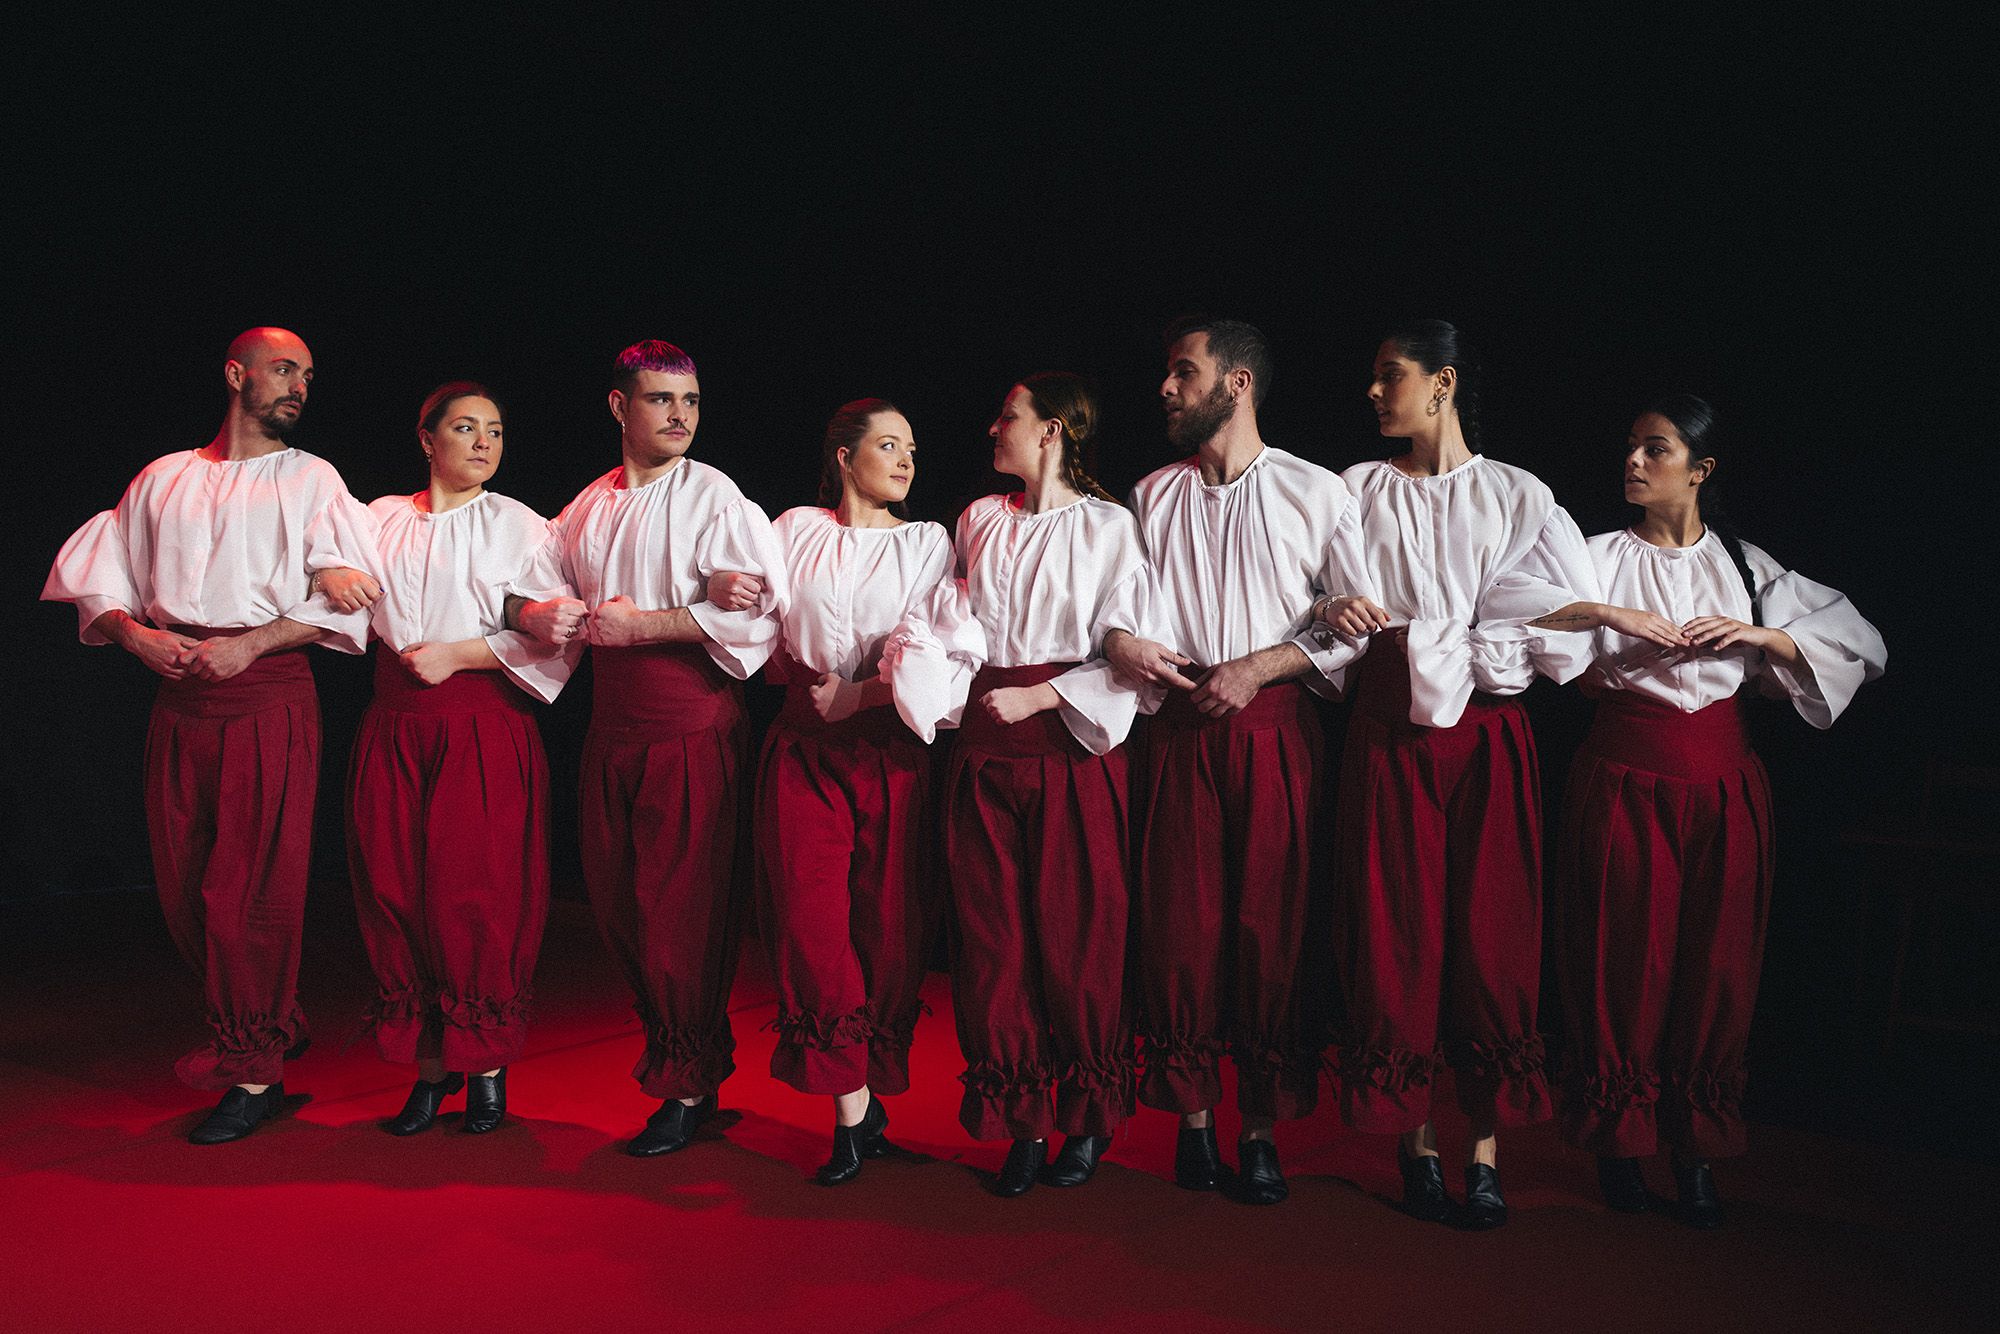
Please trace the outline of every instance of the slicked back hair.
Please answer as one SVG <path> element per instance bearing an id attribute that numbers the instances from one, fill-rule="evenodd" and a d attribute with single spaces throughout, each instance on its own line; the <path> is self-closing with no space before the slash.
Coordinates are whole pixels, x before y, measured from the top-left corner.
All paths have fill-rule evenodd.
<path id="1" fill-rule="evenodd" d="M 500 408 L 504 419 L 504 407 L 486 386 L 478 382 L 467 380 L 457 380 L 439 386 L 428 395 L 421 406 L 418 427 L 420 432 L 435 431 L 448 408 L 459 399 L 474 396 L 486 398 Z"/>
<path id="2" fill-rule="evenodd" d="M 629 395 L 638 374 L 643 371 L 690 376 L 697 376 L 694 362 L 681 348 L 661 340 L 645 340 L 629 346 L 619 354 L 614 365 L 613 388 Z"/>
<path id="3" fill-rule="evenodd" d="M 1247 369 L 1252 375 L 1253 407 L 1262 407 L 1272 380 L 1273 370 L 1267 341 L 1259 329 L 1244 321 L 1190 316 L 1173 321 L 1164 332 L 1164 345 L 1169 349 L 1183 338 L 1195 333 L 1206 333 L 1209 353 L 1216 360 L 1219 372 L 1224 375 L 1238 368 Z"/>

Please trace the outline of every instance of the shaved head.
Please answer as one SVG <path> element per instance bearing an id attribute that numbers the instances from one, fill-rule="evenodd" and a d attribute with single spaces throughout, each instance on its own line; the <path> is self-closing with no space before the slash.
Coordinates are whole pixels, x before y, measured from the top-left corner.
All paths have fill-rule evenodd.
<path id="1" fill-rule="evenodd" d="M 247 329 L 235 337 L 228 346 L 226 360 L 239 362 L 247 366 L 260 359 L 270 359 L 281 350 L 294 354 L 294 359 L 304 361 L 310 357 L 295 355 L 305 353 L 306 346 L 299 336 L 286 329 L 270 326 Z"/>

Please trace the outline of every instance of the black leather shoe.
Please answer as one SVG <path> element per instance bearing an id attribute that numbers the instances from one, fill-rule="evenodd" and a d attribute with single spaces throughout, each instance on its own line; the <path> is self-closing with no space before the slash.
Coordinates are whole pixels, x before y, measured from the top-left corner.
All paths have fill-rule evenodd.
<path id="1" fill-rule="evenodd" d="M 1072 1135 L 1066 1138 L 1053 1163 L 1041 1171 L 1039 1178 L 1042 1184 L 1057 1187 L 1081 1186 L 1091 1179 L 1101 1158 L 1111 1144 L 1111 1136 Z"/>
<path id="2" fill-rule="evenodd" d="M 1244 1140 L 1239 1142 L 1239 1162 L 1234 1197 L 1243 1203 L 1265 1205 L 1280 1203 L 1288 1197 L 1288 1187 L 1280 1169 L 1275 1144 L 1268 1140 Z"/>
<path id="3" fill-rule="evenodd" d="M 189 1135 L 189 1142 L 198 1145 L 218 1144 L 242 1139 L 252 1133 L 259 1124 L 280 1114 L 284 1094 L 283 1083 L 271 1084 L 263 1093 L 252 1093 L 240 1087 L 233 1087 L 225 1092 L 217 1105 Z"/>
<path id="4" fill-rule="evenodd" d="M 1639 1159 L 1632 1157 L 1599 1157 L 1596 1162 L 1601 1193 L 1607 1206 L 1613 1210 L 1624 1213 L 1642 1213 L 1650 1211 L 1651 1203 Z"/>
<path id="5" fill-rule="evenodd" d="M 1496 1167 L 1475 1163 L 1465 1168 L 1466 1202 L 1460 1216 L 1460 1226 L 1468 1230 L 1490 1230 L 1504 1225 L 1507 1220 L 1507 1207 L 1502 1194 Z"/>
<path id="6" fill-rule="evenodd" d="M 1723 1226 L 1724 1210 L 1716 1190 L 1711 1167 L 1707 1161 L 1702 1160 L 1690 1165 L 1675 1164 L 1674 1171 L 1679 1194 L 1679 1212 L 1681 1220 L 1689 1226 L 1703 1230 L 1710 1230 Z"/>
<path id="7" fill-rule="evenodd" d="M 991 1187 L 992 1194 L 1003 1197 L 1018 1197 L 1032 1188 L 1047 1160 L 1047 1141 L 1038 1139 L 1015 1139 Z"/>
<path id="8" fill-rule="evenodd" d="M 443 1080 L 434 1083 L 420 1079 L 416 1081 L 402 1109 L 397 1116 L 381 1123 L 381 1128 L 392 1135 L 409 1136 L 427 1129 L 432 1125 L 445 1099 L 464 1086 L 464 1076 L 452 1072 Z"/>
<path id="9" fill-rule="evenodd" d="M 659 1156 L 687 1147 L 696 1128 L 718 1111 L 717 1095 L 710 1093 L 692 1107 L 670 1097 L 647 1121 L 644 1128 L 626 1145 L 624 1152 L 635 1157 Z"/>
<path id="10" fill-rule="evenodd" d="M 871 1094 L 870 1102 L 861 1121 L 852 1126 L 835 1125 L 831 1158 L 817 1172 L 814 1179 L 817 1184 L 828 1187 L 845 1183 L 857 1176 L 866 1157 L 880 1157 L 891 1148 L 884 1135 L 889 1115 L 880 1100 Z"/>
<path id="11" fill-rule="evenodd" d="M 467 1078 L 465 1115 L 460 1127 L 462 1133 L 475 1134 L 488 1133 L 499 1127 L 505 1117 L 506 1105 L 506 1070 L 503 1066 L 494 1076 L 472 1075 Z"/>
<path id="12" fill-rule="evenodd" d="M 1449 1217 L 1451 1203 L 1445 1191 L 1440 1159 L 1435 1155 L 1411 1156 L 1399 1140 L 1397 1148 L 1398 1163 L 1403 1182 L 1403 1211 L 1411 1217 L 1428 1222 L 1443 1222 Z"/>
<path id="13" fill-rule="evenodd" d="M 1221 1184 L 1223 1172 L 1213 1124 L 1199 1129 L 1182 1128 L 1178 1133 L 1175 1158 L 1175 1182 L 1180 1188 L 1196 1191 L 1215 1191 Z"/>

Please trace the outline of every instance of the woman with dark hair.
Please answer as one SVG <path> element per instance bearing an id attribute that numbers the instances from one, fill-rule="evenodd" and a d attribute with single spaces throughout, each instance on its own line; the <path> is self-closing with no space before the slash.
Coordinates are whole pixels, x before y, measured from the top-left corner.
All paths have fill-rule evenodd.
<path id="1" fill-rule="evenodd" d="M 1451 1217 L 1431 1116 L 1432 1076 L 1450 1066 L 1460 1106 L 1472 1122 L 1461 1225 L 1489 1229 L 1507 1218 L 1497 1172 L 1497 1128 L 1546 1120 L 1551 1110 L 1536 1022 L 1541 930 L 1540 813 L 1535 747 L 1519 695 L 1539 673 L 1565 682 L 1588 666 L 1590 646 L 1576 601 L 1595 587 L 1578 527 L 1532 474 L 1478 454 L 1478 366 L 1460 330 L 1442 321 L 1417 321 L 1394 331 L 1380 345 L 1368 394 L 1383 435 L 1406 443 L 1394 458 L 1355 465 L 1342 478 L 1361 506 L 1363 565 L 1346 595 L 1323 599 L 1318 618 L 1364 646 L 1338 789 L 1339 932 L 1350 1029 L 1338 1057 L 1338 1085 L 1345 1121 L 1361 1131 L 1397 1134 L 1407 1211 L 1440 1222 Z"/>
<path id="2" fill-rule="evenodd" d="M 1020 1196 L 1038 1181 L 1070 1187 L 1087 1181 L 1133 1102 L 1136 1072 L 1125 1005 L 1128 785 L 1124 742 L 1136 711 L 1138 692 L 1113 674 L 1101 653 L 1107 631 L 1143 632 L 1147 570 L 1136 521 L 1092 480 L 1082 456 L 1096 429 L 1096 401 L 1078 376 L 1045 371 L 1012 387 L 991 427 L 994 468 L 1022 480 L 1023 491 L 977 500 L 958 522 L 957 546 L 973 613 L 985 632 L 985 663 L 975 677 L 950 770 L 945 828 L 957 927 L 953 980 L 959 1039 L 968 1064 L 959 1119 L 973 1137 L 1013 1141 L 992 1189 L 1001 1196 Z M 1058 1127 L 1068 1137 L 1054 1166 L 1047 1165 L 1047 1136 Z"/>
<path id="3" fill-rule="evenodd" d="M 938 524 L 907 522 L 902 511 L 916 468 L 916 446 L 908 420 L 884 399 L 863 399 L 841 406 L 828 424 L 822 450 L 821 506 L 790 509 L 774 523 L 790 577 L 788 599 L 780 608 L 782 647 L 768 674 L 788 686 L 784 707 L 765 739 L 758 792 L 759 907 L 779 1000 L 772 1075 L 804 1093 L 832 1095 L 835 1107 L 834 1151 L 815 1179 L 829 1187 L 853 1179 L 865 1158 L 883 1153 L 888 1115 L 879 1097 L 908 1089 L 907 1055 L 919 1009 L 925 945 L 936 904 L 926 878 L 928 746 L 939 726 L 956 726 L 982 645 L 954 576 L 950 537 Z M 751 604 L 718 575 L 714 597 L 725 610 Z"/>
<path id="4" fill-rule="evenodd" d="M 369 505 L 366 548 L 343 564 L 380 572 L 380 585 L 347 569 L 325 569 L 316 578 L 335 607 L 369 605 L 375 648 L 375 694 L 356 735 L 348 784 L 349 857 L 359 922 L 380 989 L 370 1017 L 383 1059 L 417 1065 L 417 1079 L 402 1110 L 382 1128 L 401 1137 L 429 1128 L 447 1095 L 467 1089 L 463 1132 L 484 1134 L 502 1124 L 506 1102 L 506 1069 L 522 1052 L 548 896 L 547 768 L 531 702 L 554 700 L 577 656 L 504 628 L 504 587 L 525 569 L 547 535 L 548 522 L 520 502 L 487 490 L 503 453 L 503 410 L 484 386 L 461 380 L 439 387 L 424 401 L 416 433 L 430 472 L 426 491 L 380 498 Z"/>
<path id="5" fill-rule="evenodd" d="M 1645 513 L 1633 528 L 1589 538 L 1588 549 L 1608 598 L 1645 609 L 1682 638 L 1671 650 L 1616 623 L 1603 626 L 1584 689 L 1598 701 L 1591 731 L 1572 764 L 1557 868 L 1560 968 L 1571 1057 L 1559 1120 L 1566 1140 L 1598 1155 L 1600 1182 L 1611 1208 L 1636 1213 L 1650 1206 L 1639 1160 L 1670 1146 L 1683 1220 L 1698 1228 L 1718 1227 L 1723 1218 L 1708 1160 L 1746 1151 L 1740 1099 L 1773 877 L 1772 813 L 1765 770 L 1748 743 L 1742 710 L 1750 687 L 1787 699 L 1813 727 L 1828 728 L 1863 682 L 1881 675 L 1887 656 L 1881 636 L 1841 594 L 1786 570 L 1757 548 L 1739 540 L 1704 498 L 1720 458 L 1712 408 L 1691 394 L 1672 394 L 1650 403 L 1635 420 L 1624 449 L 1624 496 Z"/>

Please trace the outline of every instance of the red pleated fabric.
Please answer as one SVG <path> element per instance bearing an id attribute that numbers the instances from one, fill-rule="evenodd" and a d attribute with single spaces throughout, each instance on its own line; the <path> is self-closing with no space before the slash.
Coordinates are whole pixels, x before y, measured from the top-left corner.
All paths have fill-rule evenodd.
<path id="1" fill-rule="evenodd" d="M 621 649 L 592 648 L 595 706 L 580 765 L 579 850 L 588 891 L 603 937 L 632 989 L 647 1045 L 632 1074 L 649 1096 L 664 1099 L 705 1096 L 733 1071 L 734 1042 L 726 1011 L 737 947 L 732 879 L 736 846 L 738 785 L 746 746 L 740 684 L 722 672 L 699 644 L 664 644 Z"/>
<path id="2" fill-rule="evenodd" d="M 1148 727 L 1140 801 L 1146 816 L 1138 848 L 1137 991 L 1146 1058 L 1139 1097 L 1148 1105 L 1181 1114 L 1212 1108 L 1221 1101 L 1219 1058 L 1226 1050 L 1237 1068 L 1239 1107 L 1245 1114 L 1290 1119 L 1307 1116 L 1316 1104 L 1319 1054 L 1299 990 L 1323 741 L 1319 724 L 1302 685 L 1286 682 L 1262 689 L 1249 707 L 1223 719 L 1209 719 L 1174 691 Z"/>
<path id="3" fill-rule="evenodd" d="M 926 810 L 930 767 L 928 749 L 903 723 L 893 708 L 868 709 L 833 725 L 820 718 L 804 685 L 792 685 L 763 746 L 757 802 L 758 896 L 763 935 L 780 1001 L 771 1074 L 804 1093 L 839 1095 L 866 1086 L 886 1096 L 908 1089 L 908 1052 L 919 1011 L 926 942 L 934 922 L 936 896 L 929 891 Z M 812 674 L 798 667 L 789 679 L 812 680 Z"/>
<path id="4" fill-rule="evenodd" d="M 409 673 L 395 653 L 376 645 L 375 696 L 358 729 L 348 775 L 348 850 L 359 924 L 379 985 L 371 1016 L 379 1052 L 389 1061 L 441 1059 L 449 1071 L 481 1071 L 514 1062 L 525 1043 L 535 967 L 548 907 L 547 765 L 528 695 L 498 671 L 459 672 L 440 685 L 427 686 Z"/>
<path id="5" fill-rule="evenodd" d="M 145 757 L 145 802 L 158 894 L 167 925 L 181 953 L 202 976 L 211 1040 L 176 1063 L 178 1078 L 196 1089 L 219 1090 L 238 1084 L 274 1083 L 282 1078 L 284 1052 L 307 1034 L 296 996 L 320 741 L 319 714 L 311 670 L 302 649 L 266 655 L 229 681 L 214 683 L 192 679 L 162 682 L 152 711 Z M 197 637 L 243 633 L 175 627 Z"/>
<path id="6" fill-rule="evenodd" d="M 959 1120 L 978 1139 L 1042 1138 L 1057 1129 L 1066 1134 L 1108 1135 L 1131 1114 L 1135 1070 L 1125 1003 L 1124 969 L 1129 907 L 1126 877 L 1128 780 L 1124 748 L 1094 757 L 1074 740 L 1055 709 L 1010 726 L 994 723 L 978 701 L 993 689 L 1040 684 L 1074 664 L 1042 665 L 984 669 L 975 677 L 949 771 L 945 826 L 956 930 L 953 989 L 960 1045 L 968 1064 Z"/>
<path id="7" fill-rule="evenodd" d="M 1748 744 L 1739 696 L 1691 714 L 1625 691 L 1602 694 L 1589 736 L 1572 763 L 1556 874 L 1561 979 L 1571 1056 L 1560 1125 L 1568 1141 L 1601 1156 L 1652 1155 L 1661 1141 L 1700 1158 L 1739 1155 L 1748 1147 L 1741 1112 L 1747 1044 L 1758 984 L 1774 874 L 1773 814 L 1765 769 Z"/>
<path id="8" fill-rule="evenodd" d="M 1517 699 L 1473 694 L 1459 723 L 1445 729 L 1409 723 L 1408 664 L 1398 644 L 1379 636 L 1361 666 L 1340 779 L 1337 830 L 1341 907 L 1336 917 L 1349 1029 L 1333 1068 L 1344 1118 L 1356 1130 L 1403 1133 L 1430 1119 L 1432 1077 L 1443 1064 L 1452 1067 L 1461 1109 L 1474 1120 L 1512 1126 L 1546 1120 L 1552 1112 L 1543 1046 L 1536 1029 L 1541 945 L 1541 817 L 1537 757 L 1526 711 Z"/>

